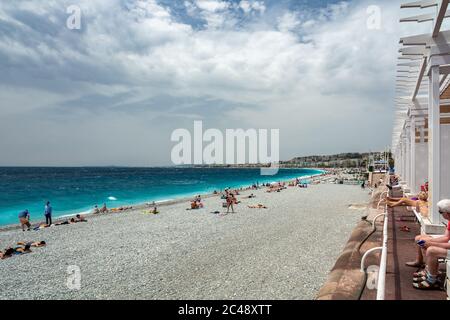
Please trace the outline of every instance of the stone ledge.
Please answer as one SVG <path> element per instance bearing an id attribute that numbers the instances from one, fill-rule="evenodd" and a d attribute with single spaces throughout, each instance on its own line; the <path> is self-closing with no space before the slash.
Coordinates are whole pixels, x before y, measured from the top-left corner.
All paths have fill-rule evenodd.
<path id="1" fill-rule="evenodd" d="M 361 242 L 372 230 L 372 226 L 365 221 L 360 221 L 353 231 L 349 240 L 344 250 L 337 260 L 335 265 L 331 271 L 326 282 L 322 287 L 317 295 L 316 300 L 358 300 L 361 290 L 364 286 L 365 275 L 360 270 L 360 266 L 362 255 L 358 249 Z M 379 252 L 368 257 L 366 264 L 376 264 L 379 258 Z M 374 242 L 369 239 L 364 246 L 366 250 L 370 248 L 379 246 L 381 242 L 379 241 Z M 371 220 L 378 214 L 382 212 L 375 209 L 368 209 L 368 219 Z M 372 237 L 378 238 L 373 235 Z"/>

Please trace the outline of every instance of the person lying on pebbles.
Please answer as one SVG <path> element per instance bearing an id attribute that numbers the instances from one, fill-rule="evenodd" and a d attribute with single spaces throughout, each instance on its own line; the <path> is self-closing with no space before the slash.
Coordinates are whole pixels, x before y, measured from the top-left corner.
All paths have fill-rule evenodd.
<path id="1" fill-rule="evenodd" d="M 14 249 L 12 248 L 7 248 L 4 252 L 0 251 L 0 259 L 4 259 L 9 258 L 14 254 Z"/>
<path id="2" fill-rule="evenodd" d="M 33 252 L 29 249 L 32 247 L 42 247 L 46 245 L 46 241 L 37 241 L 35 242 L 18 242 L 17 245 L 19 246 L 12 248 L 7 248 L 4 252 L 0 251 L 0 259 L 5 259 L 13 256 L 14 255 L 19 255 Z"/>
<path id="3" fill-rule="evenodd" d="M 70 220 L 66 220 L 62 222 L 55 224 L 57 226 L 71 224 L 82 222 L 87 222 L 87 220 L 82 216 L 78 214 L 77 213 L 76 218 L 71 218 Z"/>
<path id="4" fill-rule="evenodd" d="M 248 208 L 253 209 L 268 209 L 267 207 L 261 204 L 257 204 L 259 205 L 248 206 Z"/>
<path id="5" fill-rule="evenodd" d="M 24 246 L 24 247 L 28 245 L 31 247 L 41 247 L 46 246 L 46 242 L 44 241 L 39 241 L 35 242 L 19 242 L 16 244 L 20 246 Z"/>
<path id="6" fill-rule="evenodd" d="M 119 212 L 123 211 L 132 210 L 133 208 L 131 205 L 130 207 L 126 207 L 114 208 L 109 211 L 113 212 Z"/>

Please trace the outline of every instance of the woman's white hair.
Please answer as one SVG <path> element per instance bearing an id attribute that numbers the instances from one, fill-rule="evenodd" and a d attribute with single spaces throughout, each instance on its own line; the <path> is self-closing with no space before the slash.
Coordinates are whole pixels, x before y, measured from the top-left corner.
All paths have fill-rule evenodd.
<path id="1" fill-rule="evenodd" d="M 445 200 L 441 200 L 441 201 L 437 203 L 438 210 L 443 213 L 450 213 L 450 200 L 446 199 Z"/>

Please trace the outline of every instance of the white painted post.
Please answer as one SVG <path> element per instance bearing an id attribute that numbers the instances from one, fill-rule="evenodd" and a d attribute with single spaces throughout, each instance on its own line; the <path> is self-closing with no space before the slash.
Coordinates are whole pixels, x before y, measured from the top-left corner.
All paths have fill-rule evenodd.
<path id="1" fill-rule="evenodd" d="M 403 129 L 402 140 L 402 163 L 402 172 L 403 172 L 402 176 L 402 180 L 405 182 L 407 182 L 407 141 L 405 133 L 405 128 Z"/>
<path id="2" fill-rule="evenodd" d="M 412 115 L 411 119 L 410 130 L 410 136 L 411 152 L 410 150 L 411 158 L 411 179 L 410 183 L 411 193 L 415 194 L 419 192 L 421 190 L 417 190 L 416 181 L 416 117 Z"/>
<path id="3" fill-rule="evenodd" d="M 430 68 L 429 83 L 429 109 L 428 113 L 429 117 L 429 192 L 430 210 L 430 219 L 433 224 L 438 224 L 440 220 L 440 216 L 437 208 L 437 204 L 440 199 L 440 122 L 440 66 L 433 66 Z"/>
<path id="4" fill-rule="evenodd" d="M 400 178 L 400 182 L 403 178 L 403 170 L 404 166 L 403 157 L 403 145 L 402 136 L 400 137 L 399 148 L 399 162 L 400 168 L 399 172 Z"/>
<path id="5" fill-rule="evenodd" d="M 411 147 L 410 128 L 410 122 L 408 121 L 406 122 L 405 131 L 405 146 L 406 152 L 406 173 L 405 177 L 407 184 L 408 187 L 411 188 Z"/>

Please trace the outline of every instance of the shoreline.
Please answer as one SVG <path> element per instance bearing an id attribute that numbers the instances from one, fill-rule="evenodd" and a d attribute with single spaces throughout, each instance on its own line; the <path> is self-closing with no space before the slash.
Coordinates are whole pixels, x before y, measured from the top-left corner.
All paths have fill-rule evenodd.
<path id="1" fill-rule="evenodd" d="M 147 204 L 150 202 L 138 202 L 136 203 L 132 203 L 122 206 L 131 206 L 132 209 L 116 212 L 110 211 L 115 208 L 109 208 L 107 213 L 93 214 L 91 209 L 89 213 L 79 212 L 69 213 L 59 216 L 52 217 L 52 222 L 55 223 L 64 221 L 76 216 L 78 214 L 90 219 L 102 216 L 114 214 L 119 214 L 130 211 L 148 209 L 152 207 Z M 194 193 L 189 196 L 182 196 L 167 200 L 154 201 L 157 207 L 163 207 L 186 202 L 191 201 L 193 196 L 197 194 L 201 195 L 202 198 L 210 198 L 216 196 L 221 196 L 222 190 L 219 190 L 219 194 L 209 193 Z M 310 169 L 323 172 L 314 175 L 306 176 L 300 178 L 296 177 L 300 180 L 311 179 L 318 177 L 328 175 L 331 173 L 327 170 L 317 169 Z M 0 232 L 18 229 L 22 229 L 19 223 L 14 224 L 0 225 Z M 42 219 L 37 221 L 30 221 L 32 228 L 46 221 Z M 242 185 L 231 189 L 237 189 L 248 190 L 249 186 L 247 185 Z M 287 180 L 282 180 L 279 182 L 289 182 L 296 179 L 295 177 Z M 274 181 L 270 182 L 265 182 L 272 184 L 277 182 Z M 241 168 L 245 170 L 250 168 Z"/>

